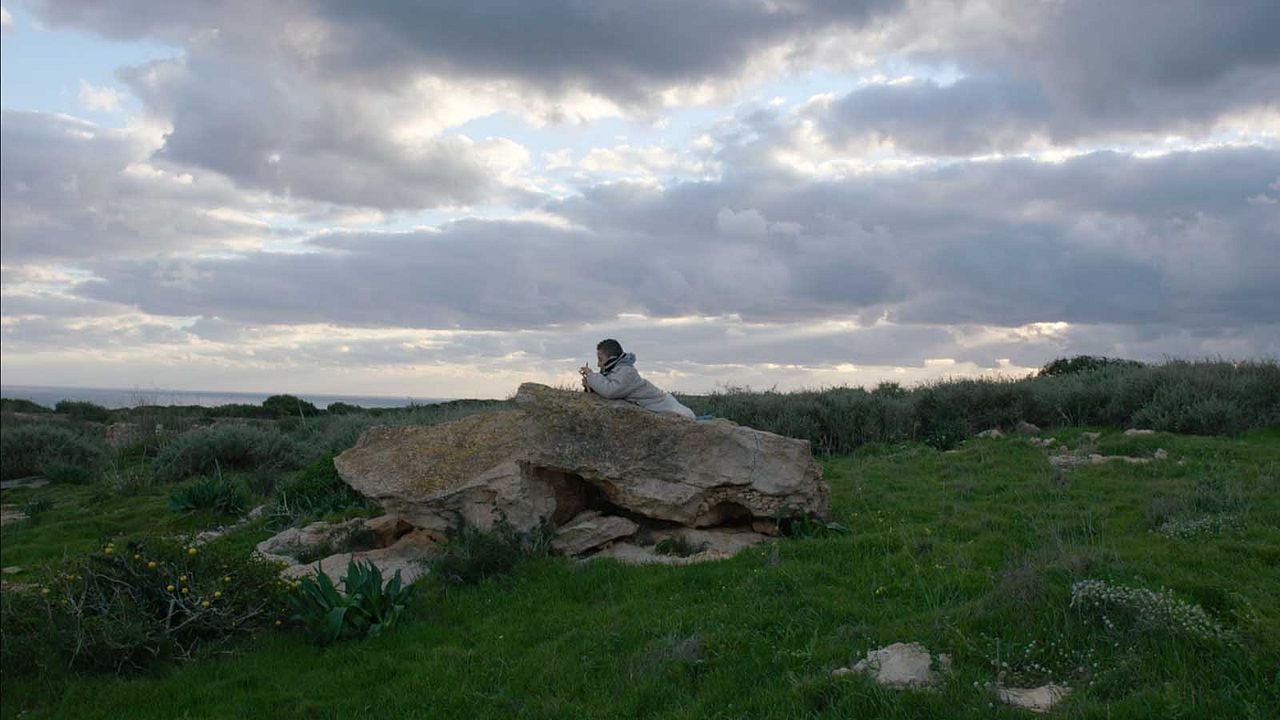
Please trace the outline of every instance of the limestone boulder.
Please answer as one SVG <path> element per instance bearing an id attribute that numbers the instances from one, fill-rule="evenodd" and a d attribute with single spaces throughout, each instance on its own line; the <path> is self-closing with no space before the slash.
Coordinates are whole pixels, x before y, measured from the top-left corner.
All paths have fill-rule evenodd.
<path id="1" fill-rule="evenodd" d="M 503 516 L 516 530 L 529 530 L 545 519 L 560 527 L 585 510 L 622 510 L 631 515 L 693 527 L 746 525 L 782 514 L 828 517 L 830 493 L 807 443 L 720 420 L 702 422 L 652 412 L 623 401 L 609 401 L 587 393 L 562 391 L 535 384 L 521 385 L 513 410 L 485 413 L 430 427 L 374 427 L 364 433 L 356 445 L 334 460 L 342 480 L 415 527 L 445 532 L 460 516 L 484 529 Z"/>

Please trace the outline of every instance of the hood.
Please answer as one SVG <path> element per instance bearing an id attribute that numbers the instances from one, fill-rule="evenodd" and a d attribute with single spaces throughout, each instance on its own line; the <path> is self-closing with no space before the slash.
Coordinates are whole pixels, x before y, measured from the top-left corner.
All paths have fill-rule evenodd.
<path id="1" fill-rule="evenodd" d="M 621 355 L 609 361 L 606 365 L 601 368 L 601 374 L 607 376 L 618 367 L 623 365 L 634 366 L 636 361 L 636 357 L 634 353 L 626 352 Z"/>

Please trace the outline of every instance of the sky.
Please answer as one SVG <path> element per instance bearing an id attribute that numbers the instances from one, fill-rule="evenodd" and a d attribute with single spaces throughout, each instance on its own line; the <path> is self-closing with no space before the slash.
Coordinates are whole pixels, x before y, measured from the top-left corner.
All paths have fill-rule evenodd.
<path id="1" fill-rule="evenodd" d="M 1055 358 L 1086 354 L 1154 361 L 1184 359 L 1274 360 L 1280 356 L 1280 34 L 1280 4 L 1272 0 L 705 0 L 472 0 L 466 3 L 318 0 L 5 0 L 0 15 L 0 238 L 1 360 L 4 384 L 446 397 L 509 397 L 522 381 L 571 386 L 600 339 L 615 338 L 637 355 L 640 372 L 665 389 L 696 393 L 732 388 L 792 390 L 984 376 L 1022 377 Z"/>

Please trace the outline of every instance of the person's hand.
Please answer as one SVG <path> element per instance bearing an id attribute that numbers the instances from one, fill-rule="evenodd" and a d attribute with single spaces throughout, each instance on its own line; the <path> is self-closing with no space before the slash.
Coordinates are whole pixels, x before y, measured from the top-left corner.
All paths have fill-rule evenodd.
<path id="1" fill-rule="evenodd" d="M 579 371 L 580 375 L 584 378 L 589 375 L 591 371 L 589 365 L 585 365 L 581 367 L 580 366 Z"/>

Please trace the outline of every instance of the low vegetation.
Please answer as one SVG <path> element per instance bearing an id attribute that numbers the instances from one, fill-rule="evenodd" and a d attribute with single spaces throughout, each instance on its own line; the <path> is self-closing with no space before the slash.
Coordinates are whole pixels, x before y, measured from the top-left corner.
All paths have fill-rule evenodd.
<path id="1" fill-rule="evenodd" d="M 109 442 L 101 421 L 3 405 L 5 477 L 45 476 L 54 482 L 3 490 L 7 521 L 0 532 L 5 588 L 0 594 L 0 717 L 781 717 L 1026 717 L 998 702 L 996 688 L 1058 683 L 1074 690 L 1055 713 L 1069 717 L 1272 718 L 1280 700 L 1280 427 L 1275 364 L 1175 363 L 1153 366 L 1077 362 L 1020 382 L 972 381 L 793 394 L 732 392 L 689 400 L 698 410 L 813 439 L 832 490 L 832 517 L 787 520 L 779 539 L 723 562 L 670 567 L 571 562 L 550 552 L 551 527 L 523 534 L 500 522 L 491 533 L 457 524 L 424 577 L 409 588 L 353 564 L 336 587 L 317 577 L 281 580 L 278 567 L 252 558 L 252 546 L 286 526 L 376 513 L 337 478 L 331 459 L 371 424 L 436 422 L 507 406 L 497 401 L 378 412 L 341 408 L 266 420 L 193 409 L 148 408 L 145 416 L 112 409 L 110 420 L 138 424 L 141 434 Z M 953 668 L 935 691 L 889 691 L 860 676 L 832 676 L 874 648 L 913 641 L 952 656 Z M 1056 453 L 1132 457 L 1140 463 L 1050 464 Z M 974 438 L 988 427 L 1013 431 L 1021 421 L 1042 426 L 1034 437 Z M 73 483 L 47 472 L 55 458 L 85 469 Z M 225 535 L 197 544 L 197 532 L 234 523 Z M 678 557 L 699 549 L 672 541 L 662 550 Z M 1132 426 L 1156 427 L 1156 433 L 1127 436 Z"/>

